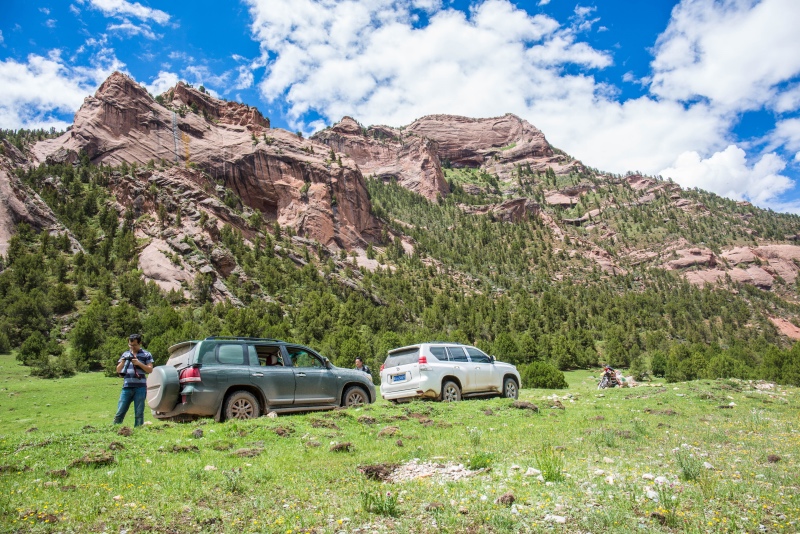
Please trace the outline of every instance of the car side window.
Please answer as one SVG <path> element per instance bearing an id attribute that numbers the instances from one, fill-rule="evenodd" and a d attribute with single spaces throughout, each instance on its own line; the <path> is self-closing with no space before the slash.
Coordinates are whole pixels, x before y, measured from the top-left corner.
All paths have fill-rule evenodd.
<path id="1" fill-rule="evenodd" d="M 261 345 L 248 345 L 250 365 L 255 366 L 282 366 L 284 365 L 279 346 Z"/>
<path id="2" fill-rule="evenodd" d="M 245 364 L 243 346 L 240 344 L 222 344 L 218 346 L 217 355 L 217 360 L 220 364 L 241 365 Z"/>
<path id="3" fill-rule="evenodd" d="M 449 354 L 451 361 L 462 362 L 468 362 L 467 357 L 462 347 L 446 347 Z"/>
<path id="4" fill-rule="evenodd" d="M 430 347 L 430 353 L 434 356 L 441 361 L 447 361 L 448 357 L 446 349 L 443 347 Z"/>
<path id="5" fill-rule="evenodd" d="M 469 356 L 471 361 L 477 363 L 490 363 L 491 359 L 486 354 L 479 350 L 475 348 L 470 347 L 466 347 L 465 349 Z"/>
<path id="6" fill-rule="evenodd" d="M 294 367 L 317 368 L 322 368 L 323 365 L 319 358 L 315 355 L 304 349 L 297 347 L 287 347 L 290 356 Z"/>

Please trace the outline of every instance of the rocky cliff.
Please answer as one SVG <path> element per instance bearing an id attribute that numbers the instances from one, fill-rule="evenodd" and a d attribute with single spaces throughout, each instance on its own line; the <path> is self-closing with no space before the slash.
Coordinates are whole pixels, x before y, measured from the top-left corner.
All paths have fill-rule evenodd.
<path id="1" fill-rule="evenodd" d="M 144 165 L 159 162 L 197 170 L 208 184 L 217 184 L 236 193 L 247 207 L 262 213 L 266 219 L 294 228 L 298 234 L 314 239 L 327 246 L 342 248 L 364 247 L 379 235 L 379 225 L 370 212 L 370 205 L 361 173 L 354 162 L 345 155 L 335 163 L 329 160 L 327 147 L 312 140 L 306 140 L 283 130 L 269 129 L 269 122 L 257 110 L 241 104 L 221 101 L 181 83 L 155 100 L 147 91 L 124 74 L 114 73 L 99 88 L 93 97 L 87 97 L 76 115 L 72 128 L 61 137 L 37 143 L 32 150 L 37 162 L 74 159 L 78 153 L 85 152 L 93 163 L 115 165 L 123 162 Z"/>

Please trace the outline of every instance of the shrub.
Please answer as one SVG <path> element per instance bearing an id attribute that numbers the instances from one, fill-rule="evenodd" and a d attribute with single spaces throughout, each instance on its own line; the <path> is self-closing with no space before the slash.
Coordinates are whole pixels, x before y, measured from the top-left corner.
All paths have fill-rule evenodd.
<path id="1" fill-rule="evenodd" d="M 652 355 L 651 362 L 651 369 L 653 376 L 658 377 L 664 377 L 666 372 L 667 360 L 666 356 L 663 352 L 659 351 L 655 351 Z"/>
<path id="2" fill-rule="evenodd" d="M 568 388 L 564 373 L 553 366 L 544 362 L 533 362 L 533 363 L 521 366 L 520 372 L 524 388 L 554 389 L 563 389 Z"/>
<path id="3" fill-rule="evenodd" d="M 542 473 L 543 478 L 547 482 L 558 482 L 565 479 L 564 470 L 565 463 L 561 452 L 548 445 L 543 445 L 541 449 L 534 453 L 534 458 L 538 468 Z"/>

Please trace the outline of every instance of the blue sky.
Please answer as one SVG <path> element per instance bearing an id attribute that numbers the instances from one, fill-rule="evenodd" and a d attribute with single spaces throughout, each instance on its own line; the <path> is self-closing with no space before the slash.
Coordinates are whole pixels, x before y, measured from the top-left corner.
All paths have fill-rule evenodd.
<path id="1" fill-rule="evenodd" d="M 699 187 L 780 211 L 800 212 L 800 3 L 796 0 L 607 0 L 593 3 L 570 0 L 509 1 L 387 0 L 244 0 L 240 2 L 189 2 L 109 0 L 35 1 L 5 0 L 0 29 L 0 128 L 67 126 L 84 99 L 114 70 L 126 72 L 156 95 L 181 80 L 208 88 L 216 96 L 257 106 L 278 127 L 310 133 L 350 115 L 364 124 L 404 125 L 425 114 L 448 113 L 484 118 L 514 112 L 543 131 L 551 143 L 593 167 L 618 174 L 633 170 L 672 178 L 685 187 Z"/>

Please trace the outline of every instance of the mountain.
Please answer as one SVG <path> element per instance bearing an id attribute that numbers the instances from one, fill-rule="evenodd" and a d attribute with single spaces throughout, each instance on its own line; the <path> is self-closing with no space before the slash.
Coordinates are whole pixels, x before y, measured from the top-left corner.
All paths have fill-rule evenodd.
<path id="1" fill-rule="evenodd" d="M 542 359 L 562 368 L 585 367 L 604 361 L 684 378 L 703 376 L 795 376 L 782 368 L 793 339 L 799 339 L 800 219 L 637 173 L 614 175 L 591 168 L 548 143 L 543 132 L 515 115 L 478 119 L 446 115 L 425 116 L 405 126 L 363 126 L 350 116 L 309 138 L 276 128 L 255 108 L 219 99 L 183 83 L 155 97 L 126 75 L 114 72 L 84 103 L 67 132 L 0 132 L 0 246 L 5 253 L 0 274 L 0 302 L 9 310 L 0 315 L 0 350 L 17 346 L 34 361 L 78 356 L 79 367 L 103 365 L 103 354 L 113 353 L 114 335 L 142 329 L 157 351 L 182 338 L 221 333 L 281 337 L 316 345 L 340 363 L 361 352 L 377 367 L 386 348 L 424 339 L 452 339 L 473 343 L 519 364 Z M 27 266 L 46 266 L 31 278 Z"/>

